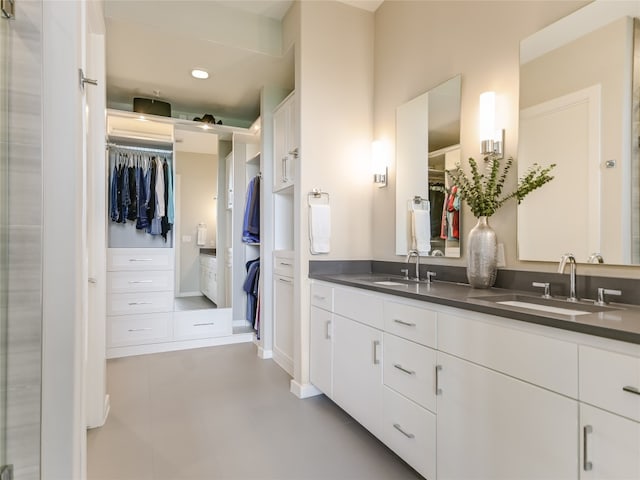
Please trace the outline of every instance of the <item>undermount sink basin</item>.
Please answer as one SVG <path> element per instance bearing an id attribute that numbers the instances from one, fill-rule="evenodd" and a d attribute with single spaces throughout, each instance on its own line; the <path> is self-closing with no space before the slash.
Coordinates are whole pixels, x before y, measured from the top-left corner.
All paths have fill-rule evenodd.
<path id="1" fill-rule="evenodd" d="M 501 305 L 551 313 L 571 316 L 584 315 L 599 312 L 609 311 L 616 309 L 609 307 L 596 305 L 592 303 L 576 302 L 569 302 L 565 300 L 555 299 L 546 299 L 542 297 L 538 297 L 519 294 L 504 294 L 500 295 L 490 295 L 479 297 L 473 297 L 477 300 L 482 300 Z"/>
<path id="2" fill-rule="evenodd" d="M 419 282 L 415 280 L 407 279 L 396 277 L 373 276 L 369 277 L 365 277 L 358 279 L 363 281 L 377 285 L 386 286 L 404 286 L 413 285 Z"/>

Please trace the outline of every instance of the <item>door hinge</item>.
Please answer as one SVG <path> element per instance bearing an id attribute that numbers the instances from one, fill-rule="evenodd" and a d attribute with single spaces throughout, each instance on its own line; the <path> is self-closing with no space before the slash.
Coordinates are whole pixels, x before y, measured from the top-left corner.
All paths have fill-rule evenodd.
<path id="1" fill-rule="evenodd" d="M 5 465 L 1 467 L 0 468 L 0 480 L 13 480 L 14 476 L 13 475 L 13 465 Z"/>
<path id="2" fill-rule="evenodd" d="M 8 19 L 16 17 L 15 16 L 15 0 L 0 0 L 0 8 L 2 12 L 3 17 Z M 5 479 L 0 479 L 0 480 L 4 480 Z"/>

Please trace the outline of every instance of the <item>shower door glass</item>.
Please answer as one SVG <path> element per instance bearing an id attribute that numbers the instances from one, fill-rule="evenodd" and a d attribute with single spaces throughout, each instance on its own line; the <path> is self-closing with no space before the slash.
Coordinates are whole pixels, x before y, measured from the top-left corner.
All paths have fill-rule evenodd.
<path id="1" fill-rule="evenodd" d="M 8 270 L 8 154 L 8 74 L 9 67 L 8 56 L 8 38 L 8 20 L 0 17 L 0 478 L 6 478 L 3 470 L 6 463 L 6 423 L 7 401 L 7 334 L 8 312 L 8 284 L 7 280 Z"/>

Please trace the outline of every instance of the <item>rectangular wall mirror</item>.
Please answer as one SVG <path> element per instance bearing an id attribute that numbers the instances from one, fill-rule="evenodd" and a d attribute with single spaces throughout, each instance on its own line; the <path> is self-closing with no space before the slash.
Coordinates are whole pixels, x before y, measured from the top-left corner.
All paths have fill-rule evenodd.
<path id="1" fill-rule="evenodd" d="M 460 257 L 460 219 L 459 202 L 452 193 L 445 170 L 453 169 L 460 160 L 460 108 L 461 76 L 458 75 L 398 107 L 396 113 L 396 255 L 405 255 L 411 250 L 418 250 L 421 256 L 437 256 Z"/>
<path id="2" fill-rule="evenodd" d="M 522 41 L 520 51 L 520 124 L 518 158 L 519 177 L 534 163 L 545 165 L 555 163 L 554 180 L 529 196 L 518 206 L 518 256 L 521 261 L 558 261 L 563 253 L 572 252 L 578 262 L 603 262 L 607 264 L 629 265 L 640 264 L 640 154 L 638 146 L 640 115 L 640 38 L 639 31 L 640 3 L 636 1 L 618 2 L 596 1 Z"/>

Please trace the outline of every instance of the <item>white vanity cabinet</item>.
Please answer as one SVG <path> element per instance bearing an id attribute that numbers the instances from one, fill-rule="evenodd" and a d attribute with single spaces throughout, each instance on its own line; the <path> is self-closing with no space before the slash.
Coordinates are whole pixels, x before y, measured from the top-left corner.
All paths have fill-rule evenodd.
<path id="1" fill-rule="evenodd" d="M 296 162 L 298 158 L 298 125 L 296 107 L 296 96 L 294 91 L 275 109 L 273 118 L 274 126 L 274 148 L 273 167 L 274 177 L 273 191 L 279 191 L 293 185 L 295 180 L 295 174 Z"/>
<path id="2" fill-rule="evenodd" d="M 623 480 L 640 478 L 640 358 L 588 346 L 580 346 L 580 355 L 580 472 L 581 479 L 598 479 Z"/>
<path id="3" fill-rule="evenodd" d="M 329 397 L 333 398 L 333 340 L 333 288 L 313 282 L 311 286 L 310 344 L 310 382 Z"/>
<path id="4" fill-rule="evenodd" d="M 273 296 L 273 360 L 293 377 L 294 337 L 294 288 L 295 284 L 294 269 L 294 255 L 292 251 L 276 251 L 274 255 Z"/>
<path id="5" fill-rule="evenodd" d="M 199 260 L 200 276 L 200 289 L 203 294 L 213 302 L 217 304 L 218 302 L 218 289 L 217 272 L 218 266 L 216 257 L 208 254 L 200 254 Z"/>

